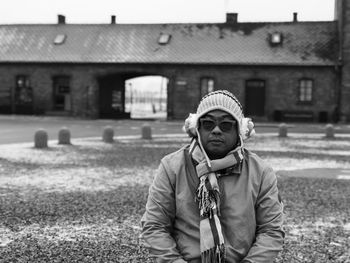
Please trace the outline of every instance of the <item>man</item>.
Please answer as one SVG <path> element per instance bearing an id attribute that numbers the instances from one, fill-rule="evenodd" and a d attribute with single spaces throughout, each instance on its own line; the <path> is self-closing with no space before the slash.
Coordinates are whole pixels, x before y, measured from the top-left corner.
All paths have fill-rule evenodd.
<path id="1" fill-rule="evenodd" d="M 272 263 L 278 253 L 282 248 L 284 233 L 282 229 L 283 209 L 278 197 L 277 180 L 272 168 L 264 163 L 257 155 L 244 148 L 244 140 L 254 132 L 253 125 L 250 119 L 244 118 L 242 107 L 234 95 L 227 91 L 218 90 L 210 93 L 203 97 L 197 109 L 197 114 L 191 114 L 185 123 L 185 130 L 193 138 L 191 144 L 163 158 L 150 189 L 146 209 L 141 221 L 142 227 L 142 235 L 151 254 L 157 262 L 170 262 L 213 263 L 217 262 L 240 263 Z"/>

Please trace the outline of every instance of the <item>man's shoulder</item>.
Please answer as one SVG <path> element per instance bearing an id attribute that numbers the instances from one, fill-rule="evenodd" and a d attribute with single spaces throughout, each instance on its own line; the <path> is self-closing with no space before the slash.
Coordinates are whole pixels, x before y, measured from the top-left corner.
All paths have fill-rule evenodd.
<path id="1" fill-rule="evenodd" d="M 269 170 L 272 169 L 271 165 L 270 165 L 263 159 L 260 156 L 253 152 L 245 148 L 244 149 L 245 160 L 246 160 L 248 166 L 254 166 L 259 170 L 263 171 L 267 169 Z"/>
<path id="2" fill-rule="evenodd" d="M 171 163 L 182 160 L 185 158 L 185 151 L 188 150 L 189 146 L 190 145 L 184 145 L 179 149 L 173 152 L 166 155 L 162 158 L 162 162 L 169 163 Z"/>
<path id="3" fill-rule="evenodd" d="M 261 157 L 254 152 L 246 148 L 244 148 L 244 154 L 247 159 L 249 159 L 259 161 L 263 161 Z"/>
<path id="4" fill-rule="evenodd" d="M 188 154 L 188 150 L 189 146 L 187 145 L 182 147 L 176 151 L 169 154 L 168 154 L 162 158 L 161 163 L 167 174 L 171 177 L 175 176 L 178 174 L 180 174 L 184 167 L 186 167 L 187 162 L 186 159 L 186 154 Z"/>

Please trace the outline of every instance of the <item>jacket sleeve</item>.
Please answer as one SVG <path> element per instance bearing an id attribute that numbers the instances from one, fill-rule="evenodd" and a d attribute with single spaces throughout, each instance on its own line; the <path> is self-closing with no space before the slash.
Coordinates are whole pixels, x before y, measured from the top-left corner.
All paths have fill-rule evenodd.
<path id="1" fill-rule="evenodd" d="M 242 261 L 242 263 L 272 263 L 278 254 L 282 249 L 285 234 L 282 228 L 283 220 L 283 206 L 278 196 L 277 179 L 273 170 L 269 167 L 264 171 L 256 204 L 256 222 L 257 220 L 256 238 L 246 257 Z"/>
<path id="2" fill-rule="evenodd" d="M 178 263 L 185 262 L 177 249 L 176 242 L 172 236 L 173 224 L 175 216 L 175 182 L 169 176 L 162 162 L 161 162 L 151 186 L 150 186 L 148 198 L 146 206 L 146 210 L 141 220 L 142 233 L 142 237 L 146 247 L 148 248 L 151 256 L 155 258 L 156 262 L 160 263 L 167 262 L 174 262 Z"/>

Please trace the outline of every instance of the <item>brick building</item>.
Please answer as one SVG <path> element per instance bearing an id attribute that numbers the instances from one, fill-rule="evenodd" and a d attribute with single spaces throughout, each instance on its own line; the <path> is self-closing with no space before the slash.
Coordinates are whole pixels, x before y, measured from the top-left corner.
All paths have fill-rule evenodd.
<path id="1" fill-rule="evenodd" d="M 16 25 L 0 25 L 0 113 L 31 114 L 63 114 L 96 118 L 124 118 L 129 116 L 125 111 L 125 81 L 133 77 L 155 75 L 168 78 L 168 95 L 167 110 L 169 119 L 184 118 L 189 112 L 193 112 L 203 94 L 215 89 L 226 89 L 231 91 L 242 101 L 246 115 L 270 121 L 316 121 L 325 122 L 350 119 L 350 70 L 350 4 L 345 1 L 336 1 L 336 17 L 335 21 L 299 22 L 295 13 L 292 22 L 239 23 L 236 14 L 227 14 L 226 23 L 204 24 L 116 24 L 113 15 L 110 24 L 66 24 L 64 16 L 59 15 L 57 24 Z"/>
<path id="2" fill-rule="evenodd" d="M 340 68 L 340 72 L 338 78 L 340 89 L 339 100 L 338 104 L 340 109 L 340 118 L 348 122 L 350 121 L 350 1 L 344 0 L 335 0 L 335 18 L 338 24 L 338 37 L 339 41 L 338 58 L 338 64 Z"/>

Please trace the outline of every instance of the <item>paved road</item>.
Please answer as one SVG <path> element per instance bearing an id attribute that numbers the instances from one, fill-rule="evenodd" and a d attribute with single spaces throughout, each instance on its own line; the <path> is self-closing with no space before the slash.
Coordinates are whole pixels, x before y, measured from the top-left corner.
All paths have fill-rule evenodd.
<path id="1" fill-rule="evenodd" d="M 158 121 L 136 120 L 105 120 L 99 119 L 95 120 L 87 119 L 80 119 L 65 117 L 40 117 L 9 115 L 0 115 L 0 144 L 32 142 L 34 134 L 38 129 L 43 128 L 48 132 L 50 141 L 57 139 L 58 132 L 62 127 L 66 127 L 70 129 L 72 139 L 76 138 L 97 137 L 101 136 L 104 127 L 108 125 L 114 128 L 116 136 L 133 135 L 141 134 L 141 127 L 147 122 L 151 124 L 153 134 L 177 134 L 182 133 L 182 129 L 183 121 Z M 288 124 L 288 132 L 305 133 L 324 133 L 325 124 Z M 256 123 L 256 129 L 257 133 L 278 133 L 278 123 Z M 345 133 L 350 134 L 350 125 L 335 125 L 336 133 Z"/>
<path id="2" fill-rule="evenodd" d="M 182 129 L 183 121 L 157 121 L 135 120 L 87 120 L 63 117 L 38 117 L 18 116 L 0 115 L 0 144 L 33 142 L 34 133 L 40 128 L 47 130 L 50 140 L 57 140 L 58 132 L 60 128 L 65 127 L 70 128 L 72 139 L 76 138 L 97 137 L 102 136 L 102 131 L 105 126 L 112 126 L 115 132 L 115 136 L 120 136 L 141 135 L 141 126 L 148 122 L 152 127 L 152 131 L 154 135 L 175 134 L 183 134 Z M 335 169 L 315 168 L 313 169 L 305 169 L 289 171 L 279 171 L 280 174 L 286 176 L 306 177 L 323 178 L 333 178 L 350 180 L 350 169 Z M 288 132 L 293 133 L 324 133 L 325 124 L 288 124 Z M 256 123 L 256 129 L 257 133 L 278 133 L 278 123 Z M 336 133 L 350 135 L 350 125 L 335 125 Z"/>

